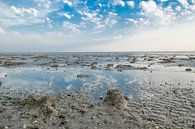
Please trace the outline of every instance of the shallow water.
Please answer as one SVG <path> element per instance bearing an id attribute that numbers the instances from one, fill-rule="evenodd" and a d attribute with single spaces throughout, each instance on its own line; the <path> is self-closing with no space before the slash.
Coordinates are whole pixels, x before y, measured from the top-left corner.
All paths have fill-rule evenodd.
<path id="1" fill-rule="evenodd" d="M 2 83 L 2 88 L 6 88 L 17 89 L 41 90 L 57 90 L 61 89 L 74 90 L 82 91 L 88 93 L 93 94 L 94 97 L 98 95 L 99 96 L 103 95 L 107 89 L 117 87 L 124 91 L 125 91 L 126 94 L 131 93 L 131 94 L 135 94 L 137 85 L 140 85 L 136 82 L 131 83 L 133 84 L 129 84 L 129 81 L 133 81 L 134 79 L 134 72 L 127 74 L 121 73 L 123 72 L 113 71 L 108 71 L 92 70 L 88 68 L 65 68 L 51 69 L 49 70 L 45 68 L 40 67 L 32 68 L 27 68 L 21 67 L 23 68 L 0 68 L 0 71 L 4 71 L 8 76 L 7 77 L 3 77 L 0 79 Z M 78 78 L 77 75 L 86 75 L 89 77 Z"/>
<path id="2" fill-rule="evenodd" d="M 189 83 L 195 87 L 195 80 L 195 73 L 177 72 L 173 72 L 153 71 L 151 74 L 150 71 L 134 70 L 129 70 L 121 72 L 114 70 L 109 71 L 107 70 L 92 70 L 88 68 L 67 68 L 49 69 L 41 67 L 32 68 L 26 67 L 21 67 L 19 68 L 0 68 L 1 73 L 3 70 L 7 75 L 7 77 L 1 77 L 0 80 L 2 82 L 1 89 L 21 90 L 25 89 L 26 90 L 38 91 L 45 90 L 52 91 L 64 89 L 76 91 L 81 91 L 90 94 L 93 98 L 97 98 L 105 95 L 107 90 L 111 88 L 117 88 L 123 91 L 125 95 L 126 95 L 135 99 L 139 96 L 139 88 L 150 84 L 159 86 L 161 84 L 168 83 L 177 86 L 178 84 L 182 85 L 186 85 Z M 89 77 L 78 78 L 77 75 L 86 75 Z"/>
<path id="3" fill-rule="evenodd" d="M 53 92 L 64 89 L 66 90 L 81 91 L 89 95 L 93 98 L 98 98 L 105 95 L 107 90 L 111 88 L 117 88 L 124 92 L 123 93 L 131 98 L 136 99 L 139 97 L 140 88 L 150 85 L 159 86 L 166 83 L 170 85 L 177 86 L 185 86 L 189 85 L 194 88 L 195 86 L 195 70 L 193 66 L 195 60 L 186 60 L 186 58 L 195 56 L 190 53 L 92 53 L 84 53 L 80 54 L 76 53 L 65 53 L 38 54 L 29 53 L 27 54 L 1 54 L 1 60 L 4 61 L 4 60 L 25 61 L 25 64 L 23 66 L 11 67 L 0 67 L 0 73 L 1 91 L 6 90 L 17 90 L 44 91 Z M 136 68 L 137 67 L 147 67 L 147 70 L 127 70 L 119 71 L 114 68 L 118 64 L 129 64 Z M 157 63 L 163 59 L 171 58 L 174 57 L 175 63 L 161 64 Z M 98 63 L 96 70 L 92 70 L 89 65 L 94 62 Z M 111 63 L 115 66 L 109 70 L 106 70 L 105 67 L 107 63 Z M 77 60 L 80 59 L 85 63 L 78 64 L 74 64 L 75 60 Z M 50 67 L 51 64 L 57 64 L 60 66 L 56 68 Z M 185 69 L 189 67 L 193 70 L 190 72 L 186 72 Z M 132 63 L 130 62 L 132 58 L 136 58 L 136 62 Z M 181 63 L 184 64 L 181 68 L 177 65 Z M 85 75 L 81 78 L 77 77 L 79 75 Z M 42 57 L 39 60 L 39 56 L 44 56 Z M 147 65 L 152 64 L 150 67 Z M 146 60 L 151 59 L 153 60 Z"/>

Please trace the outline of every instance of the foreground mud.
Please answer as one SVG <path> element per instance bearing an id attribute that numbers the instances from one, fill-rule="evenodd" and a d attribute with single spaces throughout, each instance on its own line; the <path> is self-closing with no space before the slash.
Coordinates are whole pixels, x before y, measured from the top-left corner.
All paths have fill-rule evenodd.
<path id="1" fill-rule="evenodd" d="M 0 54 L 0 129 L 195 129 L 195 57 L 194 53 L 128 53 L 88 53 L 66 54 L 57 54 Z"/>
<path id="2" fill-rule="evenodd" d="M 6 128 L 15 129 L 21 128 L 26 129 L 79 129 L 135 129 L 181 129 L 179 128 L 191 129 L 195 129 L 195 94 L 193 88 L 187 87 L 183 87 L 173 88 L 168 84 L 156 87 L 152 86 L 142 88 L 139 101 L 133 101 L 129 98 L 125 96 L 118 90 L 110 90 L 107 92 L 107 96 L 98 100 L 92 100 L 78 92 L 62 91 L 54 94 L 32 93 L 27 92 L 13 93 L 1 93 L 0 98 L 0 128 L 2 129 Z"/>

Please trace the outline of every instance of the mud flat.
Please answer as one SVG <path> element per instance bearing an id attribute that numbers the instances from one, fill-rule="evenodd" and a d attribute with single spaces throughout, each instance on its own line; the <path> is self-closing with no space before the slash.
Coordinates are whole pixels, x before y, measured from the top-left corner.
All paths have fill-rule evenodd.
<path id="1" fill-rule="evenodd" d="M 195 129 L 195 53 L 102 53 L 81 53 L 77 54 L 73 53 L 57 53 L 53 54 L 0 54 L 0 129 Z"/>
<path id="2" fill-rule="evenodd" d="M 85 128 L 90 129 L 108 129 L 112 128 L 133 129 L 166 129 L 170 128 L 177 129 L 175 128 L 195 129 L 195 93 L 193 88 L 187 87 L 182 87 L 174 88 L 168 85 L 163 85 L 159 87 L 149 86 L 141 89 L 139 101 L 133 101 L 128 97 L 123 95 L 121 91 L 114 89 L 108 90 L 107 95 L 103 98 L 96 100 L 91 100 L 86 96 L 79 92 L 63 91 L 53 94 L 35 92 L 37 93 L 31 93 L 27 91 L 0 93 L 0 128 L 14 128 L 40 129 L 44 128 L 51 129 L 58 128 L 73 129 L 81 129 Z"/>

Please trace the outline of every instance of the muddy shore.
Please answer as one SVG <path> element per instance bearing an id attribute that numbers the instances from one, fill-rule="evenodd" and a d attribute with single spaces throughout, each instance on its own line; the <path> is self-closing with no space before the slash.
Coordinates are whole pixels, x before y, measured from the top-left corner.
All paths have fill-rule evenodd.
<path id="1" fill-rule="evenodd" d="M 195 129 L 195 93 L 193 89 L 188 87 L 173 88 L 168 84 L 157 87 L 152 87 L 142 88 L 142 93 L 139 100 L 136 102 L 125 96 L 123 96 L 121 92 L 117 90 L 111 90 L 111 92 L 108 91 L 106 98 L 101 98 L 97 100 L 92 100 L 85 96 L 79 92 L 62 91 L 58 93 L 53 94 L 31 93 L 27 92 L 13 93 L 0 93 L 0 129 L 8 128 L 13 129 L 19 128 L 28 129 L 52 129 L 56 128 L 67 129 L 108 129 L 112 128 L 117 129 L 119 128 L 124 129 L 166 129 L 170 128 L 175 129 L 179 128 L 191 129 Z M 116 93 L 112 92 L 116 91 Z"/>
<path id="2" fill-rule="evenodd" d="M 195 55 L 182 53 L 172 54 L 157 54 L 153 53 L 149 54 L 139 54 L 135 55 L 127 54 L 88 54 L 79 55 L 43 55 L 27 54 L 23 55 L 9 54 L 0 54 L 0 129 L 195 129 L 195 64 Z M 61 85 L 55 91 L 57 85 Z"/>

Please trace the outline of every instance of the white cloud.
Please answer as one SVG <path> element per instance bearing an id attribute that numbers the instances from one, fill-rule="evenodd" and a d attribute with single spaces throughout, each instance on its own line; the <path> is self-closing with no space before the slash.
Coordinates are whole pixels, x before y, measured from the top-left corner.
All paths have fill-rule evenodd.
<path id="1" fill-rule="evenodd" d="M 133 33 L 134 34 L 129 34 L 129 35 L 120 40 L 107 42 L 108 43 L 104 42 L 90 49 L 90 50 L 95 51 L 194 51 L 195 49 L 195 40 L 194 36 L 195 30 L 195 26 L 194 21 L 190 21 L 192 22 L 188 22 L 180 24 L 175 25 L 170 27 L 153 28 L 151 29 L 147 28 L 143 30 L 143 29 Z M 89 49 L 90 48 L 86 48 L 85 50 Z"/>
<path id="2" fill-rule="evenodd" d="M 76 35 L 68 36 L 67 33 L 54 32 L 43 34 L 45 33 L 39 34 L 8 34 L 0 35 L 1 42 L 0 45 L 0 52 L 7 51 L 42 51 L 40 52 L 49 51 L 89 51 L 159 51 L 163 50 L 166 51 L 183 50 L 181 51 L 195 50 L 195 38 L 194 40 L 195 26 L 194 21 L 185 23 L 169 27 L 154 28 L 150 29 L 149 28 L 143 29 L 125 36 L 125 35 L 121 36 L 119 35 L 109 39 L 107 37 L 101 36 L 101 40 L 96 38 L 96 42 L 91 43 L 95 38 L 88 34 Z M 75 29 L 80 28 L 76 25 L 71 23 L 64 23 L 64 27 L 69 28 Z M 118 41 L 113 41 L 114 38 Z"/>
<path id="3" fill-rule="evenodd" d="M 36 4 L 37 2 L 37 5 L 41 8 L 48 8 L 46 9 L 50 8 L 51 4 L 51 1 L 49 0 L 33 0 Z"/>
<path id="4" fill-rule="evenodd" d="M 4 29 L 0 27 L 0 34 L 4 34 L 5 33 Z"/>
<path id="5" fill-rule="evenodd" d="M 100 2 L 98 5 L 99 7 L 103 7 L 103 6 Z"/>
<path id="6" fill-rule="evenodd" d="M 193 11 L 195 11 L 195 5 L 190 5 L 190 9 Z"/>
<path id="7" fill-rule="evenodd" d="M 83 14 L 84 15 L 88 18 L 92 20 L 90 21 L 94 21 L 91 19 L 94 19 L 97 15 L 97 13 L 96 12 L 90 13 L 84 11 Z"/>
<path id="8" fill-rule="evenodd" d="M 118 23 L 117 18 L 118 14 L 111 12 L 109 12 L 104 22 L 106 26 L 112 27 L 113 26 Z"/>
<path id="9" fill-rule="evenodd" d="M 103 16 L 99 13 L 101 9 L 93 10 L 89 7 L 85 5 L 81 8 L 77 8 L 75 0 L 56 0 L 57 4 L 53 6 L 50 0 L 33 0 L 39 5 L 32 8 L 12 6 L 9 6 L 0 1 L 0 26 L 3 26 L 0 29 L 0 33 L 7 33 L 7 30 L 2 30 L 10 27 L 20 25 L 31 25 L 39 23 L 46 23 L 52 29 L 52 23 L 56 22 L 51 20 L 47 14 L 54 8 L 59 10 L 59 4 L 62 4 L 62 1 L 69 6 L 74 7 L 81 15 L 81 22 L 79 23 L 64 22 L 61 31 L 58 27 L 60 33 L 66 33 L 67 35 L 71 34 L 75 35 L 79 32 L 85 31 L 83 34 L 88 30 L 89 33 L 95 35 L 94 37 L 97 39 L 99 35 L 107 29 L 113 27 L 117 24 L 119 20 L 124 18 L 122 15 L 121 17 L 115 12 L 114 8 L 109 12 L 105 12 Z M 165 8 L 162 7 L 162 3 L 158 4 L 153 0 L 148 1 L 143 1 L 139 4 L 142 9 L 142 12 L 138 14 L 140 14 L 141 18 L 131 19 L 133 18 L 125 18 L 124 21 L 128 23 L 132 23 L 141 28 L 145 25 L 150 25 L 148 26 L 154 25 L 155 27 L 159 25 L 163 25 L 168 26 L 173 23 L 174 23 L 180 20 L 175 20 L 179 15 L 175 14 L 178 13 L 184 16 L 189 16 L 190 19 L 192 15 L 195 16 L 192 10 L 195 10 L 195 5 L 191 5 L 187 4 L 184 0 L 179 1 L 189 9 L 184 9 L 180 4 L 177 8 L 177 11 L 174 10 L 169 6 Z M 69 40 L 60 37 L 60 40 L 53 40 L 49 41 L 45 38 L 51 39 L 47 36 L 52 36 L 52 34 L 46 36 L 39 33 L 36 34 L 41 36 L 37 40 L 36 37 L 37 36 L 33 37 L 34 32 L 30 37 L 29 40 L 24 37 L 27 35 L 22 35 L 20 39 L 15 33 L 12 40 L 7 37 L 0 41 L 7 41 L 4 43 L 7 43 L 18 39 L 18 44 L 21 40 L 24 44 L 27 41 L 33 44 L 33 40 L 41 43 L 45 43 L 46 48 L 47 46 L 47 42 L 52 44 L 53 41 L 54 45 L 58 41 L 62 43 Z M 102 4 L 98 6 L 102 7 L 102 8 L 111 6 L 112 4 L 115 6 L 120 6 L 124 7 L 125 5 L 131 8 L 135 8 L 135 2 L 132 0 L 112 0 L 108 5 Z M 123 39 L 124 35 L 113 36 L 113 31 L 108 37 L 102 38 L 105 41 L 109 41 L 113 39 Z M 74 15 L 69 13 L 62 12 L 60 15 L 65 17 L 70 20 Z M 117 28 L 122 30 L 119 32 L 124 32 L 129 26 L 125 28 Z M 89 40 L 90 36 L 86 36 L 84 40 L 93 41 L 93 39 Z M 137 41 L 131 37 L 129 41 Z M 149 34 L 144 32 L 139 35 L 147 34 L 145 35 Z M 74 41 L 75 44 L 81 41 Z M 55 34 L 54 38 L 59 38 Z M 156 30 L 152 33 L 156 34 Z M 137 33 L 137 38 L 140 38 Z M 160 0 L 163 2 L 167 0 Z M 109 49 L 113 47 L 108 46 Z M 112 50 L 116 49 L 114 46 Z M 84 38 L 80 37 L 79 40 Z M 85 4 L 88 3 L 85 0 Z M 162 32 L 164 35 L 164 30 Z M 144 41 L 136 40 L 142 42 Z M 133 26 L 131 29 L 135 27 Z M 178 34 L 175 35 L 178 36 Z M 3 48 L 0 49 L 3 50 Z"/>
<path id="10" fill-rule="evenodd" d="M 63 2 L 69 6 L 72 6 L 74 4 L 69 0 L 63 0 Z"/>
<path id="11" fill-rule="evenodd" d="M 52 22 L 49 17 L 46 17 L 45 21 L 50 29 L 51 28 L 54 26 L 52 26 Z"/>
<path id="12" fill-rule="evenodd" d="M 152 12 L 156 10 L 157 9 L 157 5 L 156 5 L 155 1 L 151 0 L 147 1 L 143 1 L 141 2 L 141 6 L 144 10 L 148 12 Z"/>
<path id="13" fill-rule="evenodd" d="M 135 6 L 135 2 L 133 1 L 127 1 L 127 5 L 132 8 L 136 7 Z"/>
<path id="14" fill-rule="evenodd" d="M 11 8 L 14 12 L 16 14 L 22 16 L 26 16 L 30 15 L 34 16 L 38 16 L 39 12 L 39 11 L 33 8 L 23 8 L 25 7 L 21 8 L 18 8 L 14 6 L 11 6 Z"/>
<path id="15" fill-rule="evenodd" d="M 189 4 L 187 0 L 177 0 L 184 6 L 188 6 Z"/>
<path id="16" fill-rule="evenodd" d="M 118 14 L 113 12 L 109 12 L 106 16 L 98 15 L 98 13 L 94 11 L 92 12 L 88 12 L 84 11 L 79 13 L 83 15 L 84 16 L 80 18 L 83 20 L 83 21 L 85 25 L 91 25 L 91 22 L 93 26 L 92 29 L 93 32 L 91 33 L 102 32 L 102 30 L 108 28 L 106 27 L 111 27 L 115 25 L 115 24 L 119 22 L 117 20 Z"/>
<path id="17" fill-rule="evenodd" d="M 13 26 L 22 25 L 31 25 L 40 23 L 44 23 L 48 13 L 48 9 L 44 9 L 26 8 L 23 7 L 19 8 L 15 6 L 10 6 L 4 3 L 0 2 L 0 26 L 2 26 L 4 28 L 8 28 Z"/>
<path id="18" fill-rule="evenodd" d="M 176 9 L 176 11 L 180 12 L 181 11 L 181 7 L 179 6 L 177 6 Z"/>
<path id="19" fill-rule="evenodd" d="M 125 6 L 125 2 L 122 0 L 114 0 L 113 3 L 114 7 L 115 6 L 119 5 L 123 7 Z"/>
<path id="20" fill-rule="evenodd" d="M 160 0 L 161 2 L 165 2 L 169 0 Z"/>
<path id="21" fill-rule="evenodd" d="M 182 10 L 182 9 L 179 5 L 178 8 L 180 7 L 180 10 L 177 9 L 177 11 L 180 11 L 180 14 L 184 16 L 187 16 L 187 20 L 188 19 L 192 17 L 194 17 L 195 5 L 195 0 L 188 0 L 190 1 L 186 0 L 178 0 L 182 5 L 184 8 L 184 10 Z"/>
<path id="22" fill-rule="evenodd" d="M 70 14 L 66 13 L 63 14 L 66 18 L 71 19 L 72 17 Z"/>
<path id="23" fill-rule="evenodd" d="M 92 25 L 91 24 L 95 27 L 93 27 L 94 30 L 104 28 L 105 26 L 104 22 L 103 24 L 103 18 L 102 20 L 103 16 L 102 15 L 98 15 L 98 12 L 94 11 L 90 12 L 91 11 L 87 10 L 82 11 L 78 10 L 78 12 L 83 16 L 81 18 L 83 22 L 84 25 L 85 23 L 84 27 L 88 25 Z"/>
<path id="24" fill-rule="evenodd" d="M 74 32 L 72 33 L 80 32 L 80 26 L 76 24 L 74 24 L 70 22 L 65 21 L 67 22 L 63 22 L 63 28 L 64 28 L 66 32 Z"/>
<path id="25" fill-rule="evenodd" d="M 127 18 L 127 23 L 132 23 L 137 24 L 139 22 L 137 20 L 130 18 L 128 20 Z"/>
<path id="26" fill-rule="evenodd" d="M 116 40 L 122 39 L 122 35 L 116 35 L 118 36 L 113 36 L 113 39 Z"/>
<path id="27" fill-rule="evenodd" d="M 107 18 L 105 21 L 105 25 L 111 27 L 117 23 L 117 20 L 115 19 Z"/>
<path id="28" fill-rule="evenodd" d="M 155 25 L 171 25 L 169 24 L 173 23 L 176 18 L 176 14 L 171 7 L 164 8 L 157 6 L 156 2 L 152 0 L 148 0 L 150 1 L 142 1 L 140 4 L 143 10 L 143 14 L 142 14 L 145 18 L 144 23 L 147 24 L 152 25 L 150 24 Z"/>
<path id="29" fill-rule="evenodd" d="M 47 33 L 29 33 L 21 34 L 11 33 L 7 33 L 3 35 L 0 35 L 1 42 L 0 43 L 0 52 L 10 52 L 8 51 L 15 52 L 45 52 L 52 51 L 50 52 L 65 51 L 82 51 L 82 48 L 89 45 L 94 39 L 91 35 L 89 37 L 89 34 L 85 34 L 77 35 L 79 34 L 72 32 L 74 33 L 70 34 L 62 32 L 49 32 Z M 70 23 L 69 23 L 64 23 L 64 25 L 69 25 L 64 27 L 75 26 Z"/>

